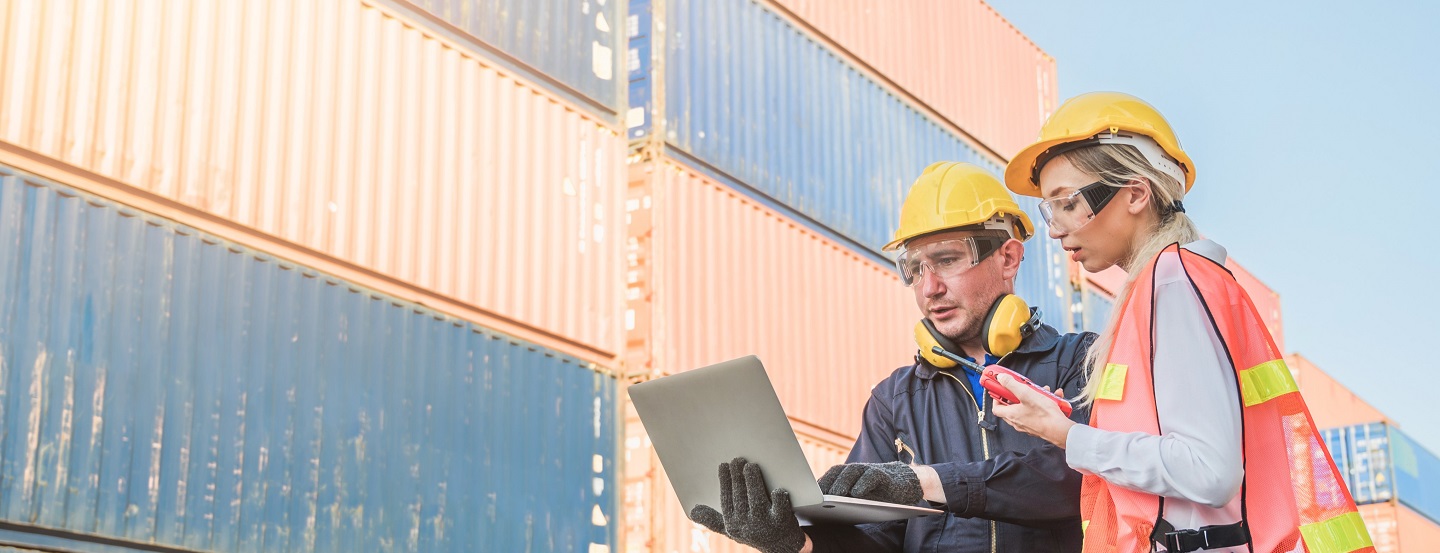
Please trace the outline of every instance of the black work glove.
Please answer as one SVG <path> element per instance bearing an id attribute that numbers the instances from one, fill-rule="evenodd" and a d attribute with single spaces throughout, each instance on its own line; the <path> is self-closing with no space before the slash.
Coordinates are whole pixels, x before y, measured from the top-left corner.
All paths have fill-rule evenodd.
<path id="1" fill-rule="evenodd" d="M 888 463 L 860 463 L 836 465 L 830 468 L 818 481 L 823 493 L 830 495 L 836 495 L 904 505 L 912 505 L 919 502 L 924 496 L 917 474 L 907 465 L 900 462 Z"/>
<path id="2" fill-rule="evenodd" d="M 736 458 L 730 462 L 719 464 L 719 479 L 721 490 L 721 507 L 724 515 L 705 505 L 696 505 L 689 514 L 691 520 L 705 526 L 714 532 L 727 534 L 734 541 L 754 548 L 764 553 L 797 553 L 803 548 L 806 538 L 794 514 L 789 493 L 784 489 L 768 490 L 759 466 L 748 462 L 743 458 Z"/>

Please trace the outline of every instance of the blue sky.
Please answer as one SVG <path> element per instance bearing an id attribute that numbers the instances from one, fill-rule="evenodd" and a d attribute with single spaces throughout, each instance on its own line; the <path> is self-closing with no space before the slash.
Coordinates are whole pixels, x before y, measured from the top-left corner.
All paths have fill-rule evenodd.
<path id="1" fill-rule="evenodd" d="M 1226 246 L 1232 256 L 1281 295 L 1286 348 L 1303 355 L 1390 416 L 1431 451 L 1440 453 L 1439 367 L 1434 348 L 1440 347 L 1440 250 L 1431 245 L 1440 225 L 1440 179 L 1435 170 L 1440 146 L 1440 2 L 1180 2 L 1021 0 L 989 0 L 990 4 L 1057 60 L 1060 98 L 1096 90 L 1116 90 L 1138 95 L 1164 112 L 1196 164 L 1198 179 L 1185 204 L 1204 234 Z"/>

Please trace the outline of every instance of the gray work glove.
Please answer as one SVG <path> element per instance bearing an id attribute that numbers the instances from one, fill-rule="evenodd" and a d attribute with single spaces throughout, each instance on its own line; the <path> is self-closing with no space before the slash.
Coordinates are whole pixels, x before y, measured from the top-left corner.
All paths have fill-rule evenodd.
<path id="1" fill-rule="evenodd" d="M 836 495 L 906 505 L 917 504 L 924 496 L 917 474 L 907 465 L 900 462 L 888 463 L 860 463 L 836 465 L 830 468 L 818 481 L 823 493 L 830 495 Z"/>
<path id="2" fill-rule="evenodd" d="M 769 490 L 758 465 L 749 463 L 743 458 L 736 458 L 730 462 L 719 465 L 719 476 L 722 514 L 708 505 L 696 505 L 689 514 L 691 520 L 705 526 L 714 532 L 727 534 L 734 541 L 754 548 L 764 553 L 798 553 L 803 547 L 806 539 L 794 514 L 789 493 L 784 489 Z"/>

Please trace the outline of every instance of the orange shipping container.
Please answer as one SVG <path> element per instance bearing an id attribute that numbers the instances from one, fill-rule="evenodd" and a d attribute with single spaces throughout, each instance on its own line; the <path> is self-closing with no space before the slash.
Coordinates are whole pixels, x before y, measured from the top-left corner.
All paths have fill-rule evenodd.
<path id="1" fill-rule="evenodd" d="M 872 386 L 911 358 L 915 349 L 910 330 L 919 317 L 910 294 L 891 270 L 783 216 L 733 189 L 668 158 L 645 161 L 632 159 L 626 217 L 630 221 L 626 365 L 635 380 L 670 374 L 749 354 L 762 358 L 815 473 L 844 460 L 859 430 L 860 417 Z M 688 521 L 636 417 L 627 404 L 626 473 L 621 541 L 625 551 L 749 551 Z"/>
<path id="2" fill-rule="evenodd" d="M 622 285 L 620 277 L 625 141 L 616 130 L 419 26 L 362 0 L 286 1 L 105 2 L 16 0 L 0 11 L 0 161 L 44 176 L 72 168 L 116 181 L 106 186 L 69 182 L 124 202 L 159 199 L 183 206 L 175 216 L 230 221 L 257 232 L 206 228 L 263 250 L 298 247 L 365 273 L 359 281 L 425 304 L 453 302 L 471 307 L 484 324 L 609 365 L 621 350 Z"/>
<path id="3" fill-rule="evenodd" d="M 1376 553 L 1431 553 L 1440 550 L 1440 525 L 1404 506 L 1393 503 L 1378 503 L 1360 506 L 1359 511 L 1371 536 Z"/>
<path id="4" fill-rule="evenodd" d="M 772 0 L 923 102 L 1007 160 L 1037 136 L 1040 126 L 1057 105 L 1056 62 L 982 0 L 932 0 L 897 2 L 882 0 Z M 943 37 L 944 48 L 935 48 L 937 37 Z"/>
<path id="5" fill-rule="evenodd" d="M 1397 522 L 1397 511 L 1399 507 L 1393 503 L 1386 502 L 1358 506 L 1358 510 L 1370 535 L 1376 553 L 1401 553 L 1399 546 Z"/>
<path id="6" fill-rule="evenodd" d="M 746 355 L 756 354 L 765 364 L 787 413 L 797 420 L 853 438 L 859 430 L 861 411 L 872 387 L 897 367 L 910 363 L 915 351 L 912 330 L 920 316 L 912 297 L 892 269 L 856 255 L 854 251 L 785 218 L 728 187 L 668 160 L 633 164 L 630 197 L 631 247 L 629 359 L 631 370 L 656 375 L 671 374 Z"/>
<path id="7" fill-rule="evenodd" d="M 1227 261 L 1226 266 L 1234 275 L 1237 281 L 1245 290 L 1250 297 L 1260 316 L 1265 323 L 1273 338 L 1279 351 L 1284 352 L 1284 337 L 1279 294 L 1274 291 L 1232 258 Z"/>

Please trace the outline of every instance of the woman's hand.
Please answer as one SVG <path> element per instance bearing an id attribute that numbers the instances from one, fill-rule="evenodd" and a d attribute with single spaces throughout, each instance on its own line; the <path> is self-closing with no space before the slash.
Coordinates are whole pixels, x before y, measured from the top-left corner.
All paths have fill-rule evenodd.
<path id="1" fill-rule="evenodd" d="M 1004 420 L 1017 430 L 1043 439 L 1064 449 L 1069 429 L 1076 423 L 1063 415 L 1058 406 L 1045 396 L 1018 382 L 1008 375 L 1001 374 L 995 379 L 1014 395 L 1020 401 L 1012 405 L 995 404 L 992 411 L 998 417 Z M 1063 397 L 1063 390 L 1059 390 L 1054 393 Z"/>

